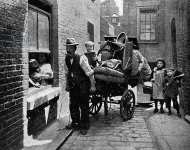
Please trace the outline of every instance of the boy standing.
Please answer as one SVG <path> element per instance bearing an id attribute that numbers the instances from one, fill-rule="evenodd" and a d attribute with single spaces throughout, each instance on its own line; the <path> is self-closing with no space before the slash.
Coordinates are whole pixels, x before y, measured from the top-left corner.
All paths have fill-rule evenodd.
<path id="1" fill-rule="evenodd" d="M 88 42 L 85 42 L 86 51 L 87 51 L 85 54 L 88 59 L 88 61 L 92 68 L 96 67 L 97 63 L 97 58 L 96 54 L 94 50 L 94 42 L 90 41 L 86 41 Z"/>
<path id="2" fill-rule="evenodd" d="M 179 109 L 179 105 L 177 100 L 177 96 L 179 92 L 178 89 L 178 88 L 180 85 L 180 79 L 183 75 L 184 74 L 176 75 L 180 73 L 179 72 L 171 68 L 166 70 L 166 75 L 164 81 L 164 94 L 166 101 L 166 106 L 168 109 L 168 115 L 171 115 L 171 100 L 173 103 L 173 105 L 177 112 L 177 114 L 180 118 L 181 117 Z"/>

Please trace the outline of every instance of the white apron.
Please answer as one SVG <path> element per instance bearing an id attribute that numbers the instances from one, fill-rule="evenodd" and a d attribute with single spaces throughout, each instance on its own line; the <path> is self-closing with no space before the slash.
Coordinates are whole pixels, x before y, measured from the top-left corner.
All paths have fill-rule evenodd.
<path id="1" fill-rule="evenodd" d="M 159 100 L 164 99 L 163 91 L 163 87 L 164 75 L 164 70 L 158 70 L 154 72 L 153 76 L 154 80 L 153 85 L 153 99 L 161 99 Z"/>

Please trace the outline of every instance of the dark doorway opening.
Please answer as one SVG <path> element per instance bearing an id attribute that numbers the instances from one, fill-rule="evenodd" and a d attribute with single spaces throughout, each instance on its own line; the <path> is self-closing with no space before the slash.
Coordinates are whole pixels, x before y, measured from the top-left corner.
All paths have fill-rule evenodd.
<path id="1" fill-rule="evenodd" d="M 177 67 L 177 55 L 176 40 L 176 27 L 175 18 L 173 18 L 171 22 L 171 38 L 172 48 L 172 52 L 173 56 L 171 57 L 173 57 L 173 61 L 174 67 L 178 68 Z"/>

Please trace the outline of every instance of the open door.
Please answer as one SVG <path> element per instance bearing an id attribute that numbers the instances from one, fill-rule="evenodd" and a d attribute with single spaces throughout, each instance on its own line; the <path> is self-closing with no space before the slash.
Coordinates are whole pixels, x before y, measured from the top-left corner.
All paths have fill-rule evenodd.
<path id="1" fill-rule="evenodd" d="M 173 18 L 171 22 L 171 39 L 172 47 L 173 61 L 174 67 L 178 68 L 177 67 L 177 55 L 176 40 L 176 27 L 175 18 Z"/>

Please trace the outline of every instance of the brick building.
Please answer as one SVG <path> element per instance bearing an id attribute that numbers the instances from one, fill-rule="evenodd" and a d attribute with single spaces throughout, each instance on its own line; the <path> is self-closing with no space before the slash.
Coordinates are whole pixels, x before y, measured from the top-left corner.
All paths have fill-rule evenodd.
<path id="1" fill-rule="evenodd" d="M 105 41 L 104 36 L 114 36 L 115 34 L 115 30 L 114 26 L 107 21 L 107 20 L 102 17 L 100 17 L 100 41 L 104 41 L 104 39 Z"/>
<path id="2" fill-rule="evenodd" d="M 149 62 L 154 62 L 158 57 L 162 57 L 166 59 L 168 61 L 166 62 L 171 62 L 169 57 L 163 57 L 165 56 L 169 56 L 170 54 L 170 50 L 166 51 L 165 50 L 166 46 L 165 37 L 166 33 L 164 32 L 168 30 L 165 29 L 165 19 L 164 21 L 165 15 L 164 9 L 165 5 L 165 0 L 147 0 L 143 1 L 139 0 L 132 1 L 134 0 L 124 0 L 123 7 L 124 7 L 123 12 L 123 16 L 122 23 L 123 29 L 127 32 L 128 36 L 137 37 L 140 43 L 141 50 L 144 55 L 147 56 Z"/>
<path id="3" fill-rule="evenodd" d="M 0 5 L 0 84 L 0 149 L 19 149 L 23 147 L 25 141 L 36 135 L 46 127 L 50 123 L 56 119 L 68 115 L 68 94 L 64 91 L 65 85 L 64 69 L 63 68 L 65 52 L 65 48 L 64 44 L 67 37 L 74 37 L 80 44 L 77 51 L 80 53 L 84 52 L 84 42 L 87 40 L 91 40 L 95 42 L 95 49 L 99 49 L 100 34 L 100 4 L 99 0 L 77 0 L 79 1 L 63 0 L 59 1 L 55 0 L 1 0 Z M 50 63 L 54 74 L 53 81 L 49 84 L 39 88 L 29 87 L 29 59 L 34 58 L 38 58 L 40 53 L 48 56 L 48 63 Z"/>
<path id="4" fill-rule="evenodd" d="M 119 9 L 116 4 L 115 0 L 105 0 L 101 2 L 100 10 L 101 12 L 101 16 L 107 16 L 108 17 L 113 15 L 114 14 L 119 14 Z"/>
<path id="5" fill-rule="evenodd" d="M 121 16 L 119 14 L 119 9 L 117 5 L 116 4 L 115 0 L 104 0 L 106 1 L 102 1 L 100 7 L 101 8 L 100 11 L 101 17 L 106 20 L 109 24 L 114 26 L 114 30 L 116 31 L 114 31 L 115 35 L 117 35 L 121 32 L 120 29 L 120 20 Z"/>
<path id="6" fill-rule="evenodd" d="M 184 109 L 185 114 L 190 114 L 190 104 L 189 93 L 190 84 L 189 75 L 190 69 L 189 50 L 188 52 L 189 44 L 188 46 L 189 38 L 189 28 L 188 24 L 189 20 L 188 15 L 190 8 L 189 2 L 186 0 L 124 0 L 123 5 L 123 16 L 121 24 L 123 31 L 127 32 L 128 36 L 132 36 L 137 37 L 140 44 L 140 50 L 142 53 L 148 60 L 151 65 L 153 65 L 156 59 L 160 57 L 165 59 L 168 67 L 172 66 L 177 68 L 185 73 L 185 79 L 183 83 L 182 89 L 183 93 L 180 97 L 181 104 Z"/>
<path id="7" fill-rule="evenodd" d="M 171 28 L 174 28 L 174 35 L 176 32 L 176 35 L 172 41 L 172 48 L 174 49 L 173 56 L 174 54 L 173 60 L 176 61 L 176 65 L 178 69 L 183 71 L 185 75 L 185 77 L 182 86 L 182 90 L 181 101 L 182 107 L 184 111 L 185 117 L 188 117 L 189 119 L 190 113 L 190 67 L 190 50 L 189 52 L 190 44 L 190 15 L 189 17 L 190 9 L 190 2 L 187 0 L 179 0 L 175 2 L 175 5 L 173 5 L 173 8 L 177 7 L 177 14 L 176 18 L 173 16 L 174 19 L 172 21 L 170 25 L 171 25 Z M 170 5 L 170 8 L 172 3 L 171 1 L 168 5 L 168 8 Z M 176 48 L 176 53 L 175 51 Z"/>

